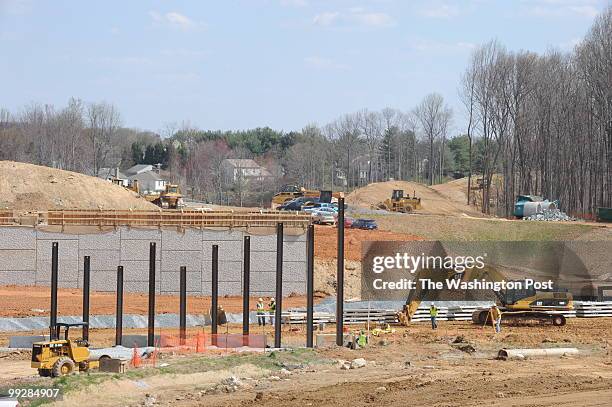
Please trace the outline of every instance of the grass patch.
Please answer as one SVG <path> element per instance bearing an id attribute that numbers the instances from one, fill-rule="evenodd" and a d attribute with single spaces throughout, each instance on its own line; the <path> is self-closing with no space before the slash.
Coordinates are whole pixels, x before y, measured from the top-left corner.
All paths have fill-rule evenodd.
<path id="1" fill-rule="evenodd" d="M 390 214 L 388 215 L 372 215 L 371 217 L 377 220 L 380 229 L 410 234 L 433 240 L 462 241 L 548 241 L 573 240 L 596 229 L 592 226 L 581 224 L 564 224 L 552 222 L 509 221 L 484 219 L 453 217 L 430 215 Z"/>

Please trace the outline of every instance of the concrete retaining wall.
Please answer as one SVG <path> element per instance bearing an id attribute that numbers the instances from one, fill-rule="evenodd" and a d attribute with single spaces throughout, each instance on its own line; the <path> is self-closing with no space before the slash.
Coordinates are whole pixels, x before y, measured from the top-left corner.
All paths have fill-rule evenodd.
<path id="1" fill-rule="evenodd" d="M 82 288 L 83 258 L 89 255 L 91 259 L 91 290 L 114 292 L 116 284 L 116 268 L 120 265 L 124 266 L 124 287 L 127 292 L 146 292 L 148 288 L 148 262 L 150 241 L 157 244 L 156 292 L 167 294 L 179 294 L 179 266 L 187 266 L 187 285 L 189 293 L 211 295 L 211 261 L 212 245 L 219 244 L 219 295 L 242 295 L 242 273 L 243 239 L 247 232 L 188 229 L 181 232 L 174 229 L 148 229 L 120 228 L 104 233 L 78 234 L 48 232 L 28 227 L 0 227 L 0 285 L 50 285 L 51 263 L 51 245 L 53 241 L 59 241 L 59 287 Z M 251 235 L 251 294 L 266 296 L 275 294 L 276 235 Z M 306 282 L 306 235 L 284 235 L 283 293 L 304 293 Z"/>

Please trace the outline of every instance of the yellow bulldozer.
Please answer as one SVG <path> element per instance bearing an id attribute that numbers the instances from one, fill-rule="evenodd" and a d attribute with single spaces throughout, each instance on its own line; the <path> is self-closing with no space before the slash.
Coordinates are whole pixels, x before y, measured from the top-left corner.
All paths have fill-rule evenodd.
<path id="1" fill-rule="evenodd" d="M 179 186 L 175 184 L 166 184 L 165 189 L 158 195 L 154 195 L 146 196 L 144 197 L 152 201 L 151 202 L 164 209 L 178 209 L 183 206 L 183 197 Z"/>
<path id="2" fill-rule="evenodd" d="M 421 198 L 416 197 L 416 193 L 417 192 L 413 191 L 413 197 L 408 196 L 404 196 L 404 190 L 393 190 L 391 197 L 382 202 L 380 202 L 377 206 L 378 209 L 382 209 L 394 212 L 407 213 L 417 209 L 421 209 Z"/>
<path id="3" fill-rule="evenodd" d="M 502 312 L 502 321 L 536 321 L 542 324 L 551 323 L 556 326 L 563 326 L 567 322 L 563 313 L 573 309 L 573 297 L 571 293 L 564 291 L 542 291 L 531 288 L 525 288 L 523 283 L 522 289 L 509 289 L 497 291 L 492 291 L 496 298 L 496 303 Z M 468 268 L 463 272 L 458 272 L 453 269 L 422 269 L 415 275 L 415 280 L 426 279 L 433 281 L 443 281 L 447 279 L 458 279 L 462 281 L 482 280 L 494 282 L 508 281 L 503 274 L 492 266 L 487 265 L 483 268 Z M 417 288 L 410 292 L 402 311 L 397 314 L 398 319 L 401 324 L 407 326 L 417 310 L 421 302 L 426 295 L 428 290 L 417 283 Z M 482 325 L 493 322 L 489 317 L 489 308 L 482 308 L 474 311 L 472 315 L 473 323 Z"/>
<path id="4" fill-rule="evenodd" d="M 83 339 L 79 339 L 73 340 L 69 339 L 69 329 L 72 327 L 83 327 L 88 323 L 57 323 L 54 328 L 55 330 L 55 338 L 52 338 L 48 341 L 37 342 L 33 344 L 32 349 L 31 367 L 37 369 L 40 376 L 47 376 L 56 377 L 68 375 L 76 371 L 88 371 L 89 369 L 98 367 L 98 361 L 90 361 L 89 343 Z M 64 338 L 60 340 L 60 329 L 64 327 Z"/>

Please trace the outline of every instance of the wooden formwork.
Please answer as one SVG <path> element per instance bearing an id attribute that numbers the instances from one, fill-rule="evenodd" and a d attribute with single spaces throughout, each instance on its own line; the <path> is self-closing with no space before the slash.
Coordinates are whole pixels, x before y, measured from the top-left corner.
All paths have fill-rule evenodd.
<path id="1" fill-rule="evenodd" d="M 6 225 L 13 224 L 14 222 L 14 218 L 13 213 L 12 211 L 8 211 L 0 210 L 0 225 Z"/>
<path id="2" fill-rule="evenodd" d="M 267 211 L 253 212 L 213 211 L 183 210 L 162 210 L 158 211 L 132 210 L 51 210 L 46 212 L 46 223 L 51 226 L 123 226 L 146 227 L 184 227 L 207 228 L 215 227 L 228 228 L 274 227 L 281 221 L 285 227 L 306 228 L 310 223 L 311 219 L 308 214 L 293 212 Z"/>

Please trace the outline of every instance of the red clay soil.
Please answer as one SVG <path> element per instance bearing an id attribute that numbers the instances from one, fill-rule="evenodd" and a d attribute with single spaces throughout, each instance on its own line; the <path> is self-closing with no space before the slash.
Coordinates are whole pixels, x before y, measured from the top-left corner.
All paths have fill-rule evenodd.
<path id="1" fill-rule="evenodd" d="M 345 259 L 358 261 L 361 260 L 361 243 L 364 241 L 408 241 L 425 240 L 421 237 L 402 233 L 398 233 L 380 230 L 345 229 Z M 315 226 L 315 259 L 336 259 L 337 255 L 337 232 L 335 227 L 329 226 Z"/>
<path id="2" fill-rule="evenodd" d="M 1 286 L 0 291 L 0 317 L 48 316 L 50 305 L 50 287 L 12 286 Z M 82 312 L 82 291 L 78 289 L 58 289 L 58 315 L 69 316 L 79 316 Z M 114 293 L 90 292 L 90 315 L 110 315 L 115 313 L 115 304 L 116 298 Z M 148 310 L 148 298 L 147 294 L 125 293 L 124 298 L 124 313 L 146 315 Z M 156 295 L 156 312 L 160 314 L 167 313 L 179 313 L 179 295 Z M 208 313 L 211 304 L 210 297 L 198 296 L 189 296 L 187 303 L 188 313 L 197 314 Z M 242 312 L 242 297 L 237 296 L 219 298 L 219 303 L 227 312 L 236 313 Z M 306 296 L 290 296 L 283 298 L 283 308 L 298 307 L 306 306 Z M 257 297 L 250 299 L 250 308 L 255 311 Z"/>

